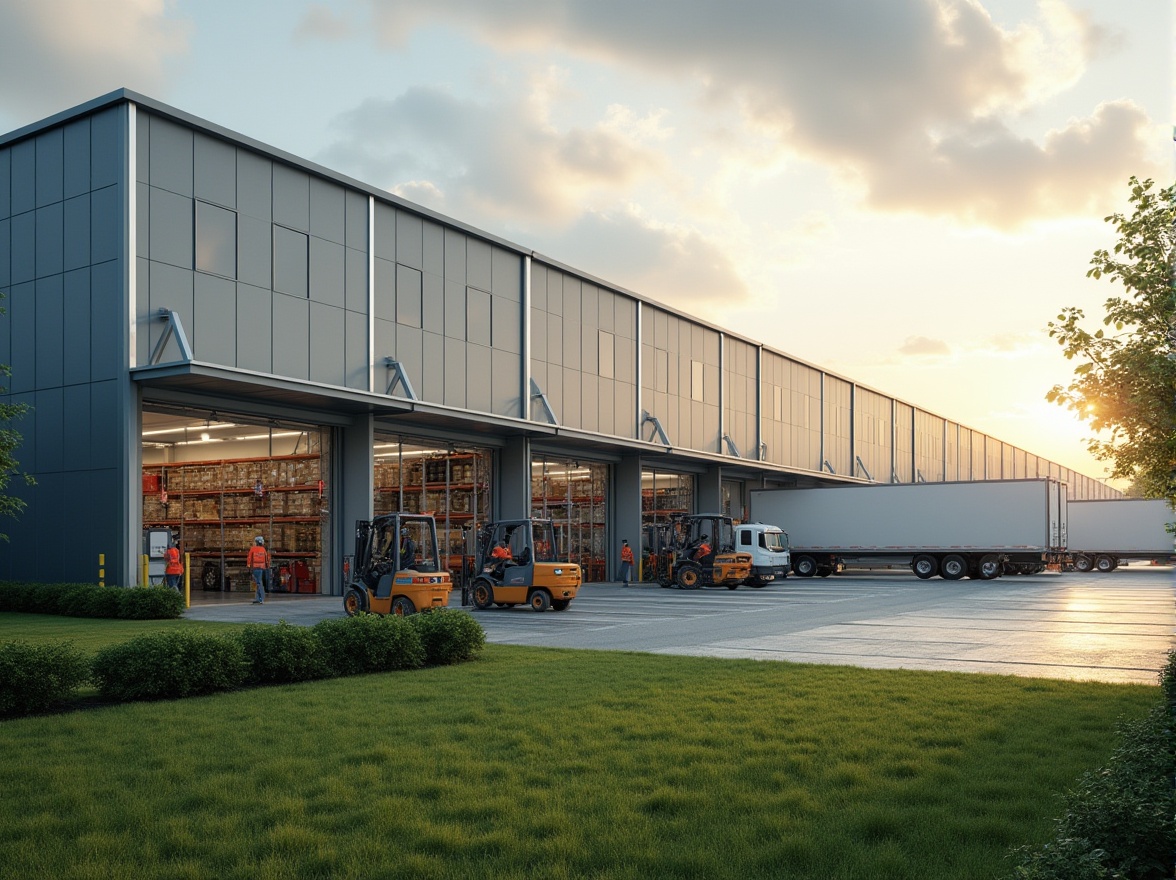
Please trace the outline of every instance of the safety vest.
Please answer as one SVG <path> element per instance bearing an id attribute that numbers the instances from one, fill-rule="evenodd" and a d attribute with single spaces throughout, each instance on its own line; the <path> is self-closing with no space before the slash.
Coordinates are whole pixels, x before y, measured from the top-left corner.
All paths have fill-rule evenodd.
<path id="1" fill-rule="evenodd" d="M 627 545 L 623 545 L 621 552 L 621 561 L 627 563 L 634 563 L 634 555 L 631 547 Z"/>
<path id="2" fill-rule="evenodd" d="M 265 568 L 269 568 L 269 553 L 262 545 L 254 545 L 250 549 L 247 555 L 247 566 L 252 569 Z"/>
<path id="3" fill-rule="evenodd" d="M 166 550 L 165 557 L 166 564 L 165 575 L 178 575 L 183 573 L 183 567 L 180 560 L 180 554 L 178 548 L 171 547 Z"/>

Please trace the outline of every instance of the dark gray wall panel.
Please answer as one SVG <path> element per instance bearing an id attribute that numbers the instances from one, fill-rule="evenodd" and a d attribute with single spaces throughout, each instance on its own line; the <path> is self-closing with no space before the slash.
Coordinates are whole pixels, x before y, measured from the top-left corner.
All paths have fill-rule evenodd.
<path id="1" fill-rule="evenodd" d="M 9 400 L 15 405 L 28 407 L 26 413 L 17 423 L 17 429 L 21 439 L 13 453 L 22 472 L 35 473 L 37 469 L 37 443 L 36 396 L 34 392 L 29 392 L 10 395 Z M 9 490 L 16 490 L 17 494 L 27 492 L 18 496 L 27 499 L 34 495 L 31 489 L 25 489 L 20 481 L 13 481 L 9 486 Z"/>
<path id="2" fill-rule="evenodd" d="M 150 184 L 150 129 L 151 119 L 150 115 L 143 113 L 136 113 L 136 182 Z M 94 169 L 93 152 L 102 149 L 92 135 L 92 153 L 91 172 L 93 177 Z M 115 182 L 111 179 L 107 184 Z M 96 135 L 97 128 L 93 131 Z"/>
<path id="3" fill-rule="evenodd" d="M 346 243 L 346 194 L 343 188 L 333 183 L 317 178 L 310 178 L 310 231 L 312 235 L 342 245 Z"/>
<path id="4" fill-rule="evenodd" d="M 135 269 L 136 295 L 134 319 L 136 329 L 135 344 L 135 362 L 140 365 L 147 364 L 151 351 L 149 344 L 149 333 L 146 328 L 151 319 L 150 314 L 150 272 L 151 262 L 144 257 L 136 257 L 134 264 Z M 94 277 L 92 272 L 90 281 L 93 285 Z"/>
<path id="5" fill-rule="evenodd" d="M 185 269 L 193 268 L 193 200 L 153 186 L 150 192 L 150 222 L 149 255 L 151 260 L 163 262 Z M 99 192 L 105 194 L 113 191 L 117 195 L 117 188 L 110 188 Z M 99 193 L 94 193 L 94 204 L 98 205 Z M 108 232 L 113 224 L 107 222 L 103 224 Z"/>
<path id="6" fill-rule="evenodd" d="M 0 222 L 0 290 L 6 289 L 11 279 L 11 221 L 3 218 Z"/>
<path id="7" fill-rule="evenodd" d="M 208 202 L 195 201 L 195 261 L 197 270 L 232 279 L 237 279 L 237 256 L 239 239 L 237 229 L 237 212 Z"/>
<path id="8" fill-rule="evenodd" d="M 366 252 L 368 247 L 368 223 L 369 201 L 368 196 L 348 190 L 346 194 L 346 238 L 344 243 L 349 247 Z"/>
<path id="9" fill-rule="evenodd" d="M 176 311 L 191 341 L 194 326 L 194 277 L 196 273 L 162 263 L 150 262 L 149 267 L 149 293 L 139 290 L 140 312 L 139 334 L 146 328 L 148 335 L 148 352 L 154 351 L 155 346 L 167 328 L 167 323 L 156 317 L 161 309 Z M 179 359 L 179 348 L 173 338 L 161 356 L 163 363 Z"/>
<path id="10" fill-rule="evenodd" d="M 493 383 L 491 350 L 487 347 L 469 344 L 466 348 L 466 407 L 487 413 L 493 411 Z"/>
<path id="11" fill-rule="evenodd" d="M 243 214 L 238 212 L 238 249 L 237 253 L 238 265 L 238 280 L 254 286 L 268 289 L 272 287 L 272 234 L 270 221 Z"/>
<path id="12" fill-rule="evenodd" d="M 424 330 L 443 335 L 445 326 L 445 312 L 444 279 L 439 275 L 425 272 L 422 276 L 422 315 L 421 325 Z"/>
<path id="13" fill-rule="evenodd" d="M 194 319 L 189 334 L 194 356 L 196 360 L 228 366 L 236 366 L 236 284 L 230 280 L 197 272 L 194 277 Z"/>
<path id="14" fill-rule="evenodd" d="M 112 380 L 91 384 L 91 411 L 96 417 L 90 422 L 91 444 L 91 460 L 93 468 L 116 468 L 121 458 L 122 452 L 118 430 L 119 420 L 110 416 L 120 411 L 118 383 Z M 117 497 L 116 493 L 105 497 Z"/>
<path id="15" fill-rule="evenodd" d="M 445 343 L 445 405 L 464 408 L 466 404 L 466 346 L 464 342 L 447 337 Z"/>
<path id="16" fill-rule="evenodd" d="M 191 129 L 158 117 L 152 117 L 150 129 L 150 171 L 149 182 L 154 187 L 164 189 L 176 194 L 188 197 L 193 196 L 193 144 L 194 134 Z"/>
<path id="17" fill-rule="evenodd" d="M 11 162 L 11 149 L 0 149 L 0 219 L 8 218 L 12 214 L 11 203 L 11 182 L 10 178 Z"/>
<path id="18" fill-rule="evenodd" d="M 423 229 L 421 217 L 399 210 L 396 217 L 396 261 L 401 264 L 406 265 L 419 270 L 423 269 Z"/>
<path id="19" fill-rule="evenodd" d="M 90 197 L 88 193 L 64 201 L 64 256 L 63 269 L 67 271 L 89 265 L 91 261 L 91 250 Z"/>
<path id="20" fill-rule="evenodd" d="M 466 291 L 464 284 L 459 282 L 446 280 L 444 293 L 445 301 L 445 321 L 444 334 L 447 338 L 464 341 L 466 337 L 467 320 Z"/>
<path id="21" fill-rule="evenodd" d="M 435 223 L 423 220 L 423 271 L 442 277 L 445 272 L 445 236 L 443 227 Z"/>
<path id="22" fill-rule="evenodd" d="M 90 378 L 91 320 L 90 285 L 90 267 L 64 273 L 63 294 L 64 315 L 63 320 L 63 345 L 69 356 L 65 358 L 63 380 L 66 385 L 88 383 Z"/>
<path id="23" fill-rule="evenodd" d="M 492 248 L 492 292 L 497 296 L 501 296 L 514 301 L 521 301 L 522 279 L 522 257 L 517 254 L 497 248 Z"/>
<path id="24" fill-rule="evenodd" d="M 269 372 L 272 364 L 272 337 L 268 330 L 271 323 L 272 300 L 276 297 L 271 291 L 242 283 L 237 283 L 237 364 L 239 368 L 262 372 Z"/>
<path id="25" fill-rule="evenodd" d="M 399 325 L 396 328 L 396 359 L 401 362 L 415 391 L 419 396 L 421 392 L 423 377 L 423 332 L 416 328 Z M 403 396 L 403 391 L 396 392 Z"/>
<path id="26" fill-rule="evenodd" d="M 36 263 L 36 215 L 33 210 L 12 217 L 10 222 L 11 260 L 11 284 L 19 284 L 31 280 L 35 277 Z"/>
<path id="27" fill-rule="evenodd" d="M 113 107 L 91 116 L 91 189 L 97 189 L 121 182 L 123 178 L 124 166 L 124 136 L 126 113 L 126 107 Z"/>
<path id="28" fill-rule="evenodd" d="M 242 149 L 238 149 L 236 159 L 237 209 L 240 213 L 268 221 L 272 220 L 272 164 L 269 160 Z"/>
<path id="29" fill-rule="evenodd" d="M 374 244 L 374 255 L 379 258 L 391 261 L 396 261 L 396 210 L 378 200 L 375 205 Z"/>
<path id="30" fill-rule="evenodd" d="M 150 186 L 139 181 L 136 185 L 136 223 L 134 256 L 139 257 L 147 257 L 149 253 L 150 223 Z"/>
<path id="31" fill-rule="evenodd" d="M 121 260 L 115 260 L 91 267 L 90 281 L 91 319 L 91 381 L 112 379 L 118 376 L 120 369 L 125 368 L 127 361 L 123 323 L 124 295 L 123 264 Z M 106 412 L 117 412 L 116 408 Z"/>
<path id="32" fill-rule="evenodd" d="M 304 232 L 309 232 L 310 179 L 305 172 L 280 164 L 273 164 L 273 221 Z"/>
<path id="33" fill-rule="evenodd" d="M 34 210 L 36 206 L 36 150 L 35 141 L 27 140 L 15 144 L 10 151 L 11 159 L 11 213 L 15 215 Z"/>
<path id="34" fill-rule="evenodd" d="M 493 385 L 489 410 L 497 414 L 516 417 L 522 415 L 520 404 L 520 385 L 521 357 L 494 348 L 491 353 L 492 368 L 491 372 Z"/>
<path id="35" fill-rule="evenodd" d="M 345 305 L 345 247 L 340 244 L 312 236 L 310 240 L 310 298 L 315 301 L 340 308 Z"/>
<path id="36" fill-rule="evenodd" d="M 466 281 L 466 236 L 458 231 L 446 229 L 444 233 L 444 252 L 445 266 L 444 275 L 447 281 L 453 281 L 458 282 L 464 286 Z M 453 335 L 447 331 L 447 335 Z"/>
<path id="37" fill-rule="evenodd" d="M 384 320 L 394 321 L 396 316 L 396 264 L 378 257 L 374 262 L 374 312 L 376 318 Z"/>
<path id="38" fill-rule="evenodd" d="M 368 309 L 368 293 L 367 289 L 368 269 L 368 262 L 366 252 L 347 247 L 345 251 L 345 307 L 351 311 L 367 313 Z"/>
<path id="39" fill-rule="evenodd" d="M 193 189 L 195 197 L 228 208 L 235 208 L 237 191 L 236 172 L 236 149 L 231 145 L 198 133 L 195 135 L 193 147 L 194 152 Z"/>
<path id="40" fill-rule="evenodd" d="M 345 385 L 345 375 L 346 371 L 344 309 L 313 302 L 310 305 L 310 380 L 335 385 Z"/>
<path id="41" fill-rule="evenodd" d="M 304 299 L 274 293 L 272 343 L 274 373 L 299 379 L 309 379 L 309 303 Z"/>
<path id="42" fill-rule="evenodd" d="M 466 269 L 467 285 L 489 292 L 493 290 L 492 279 L 492 249 L 488 243 L 472 238 L 466 238 Z"/>
<path id="43" fill-rule="evenodd" d="M 425 332 L 423 336 L 423 372 L 420 385 L 417 389 L 419 396 L 424 400 L 434 403 L 444 403 L 444 364 L 445 338 L 440 334 Z"/>
<path id="44" fill-rule="evenodd" d="M 422 325 L 422 280 L 420 271 L 407 266 L 398 264 L 396 268 L 397 273 L 396 288 L 396 320 L 399 324 L 419 329 Z"/>
<path id="45" fill-rule="evenodd" d="M 91 419 L 90 402 L 91 393 L 89 384 L 80 384 L 63 387 L 63 405 L 66 422 L 63 435 L 64 459 L 63 471 L 85 471 L 91 467 L 90 438 L 90 423 Z"/>
<path id="46" fill-rule="evenodd" d="M 491 295 L 481 290 L 471 287 L 467 287 L 466 292 L 467 314 L 467 340 L 471 343 L 489 347 L 491 343 Z"/>
<path id="47" fill-rule="evenodd" d="M 384 393 L 390 379 L 385 368 L 385 358 L 391 357 L 396 359 L 396 326 L 394 322 L 377 319 L 374 323 L 372 360 L 375 365 L 374 376 L 374 388 L 377 393 Z"/>
<path id="48" fill-rule="evenodd" d="M 63 383 L 64 341 L 64 309 L 63 276 L 59 274 L 44 278 L 40 278 L 35 282 L 36 362 L 36 386 L 41 389 L 59 386 Z"/>
<path id="49" fill-rule="evenodd" d="M 345 338 L 344 351 L 347 387 L 362 390 L 368 390 L 368 366 L 370 362 L 368 354 L 368 324 L 365 316 L 354 312 L 345 312 Z"/>
<path id="50" fill-rule="evenodd" d="M 35 138 L 36 152 L 36 206 L 41 207 L 62 201 L 64 181 L 64 151 L 63 128 L 57 127 L 42 133 Z"/>
<path id="51" fill-rule="evenodd" d="M 508 299 L 495 294 L 492 298 L 492 342 L 495 349 L 517 354 L 522 352 L 521 337 L 521 302 L 517 299 Z"/>
<path id="52" fill-rule="evenodd" d="M 59 386 L 40 390 L 36 394 L 36 416 L 38 427 L 37 467 L 40 476 L 50 472 L 61 472 L 64 468 L 64 440 L 65 424 L 63 391 Z M 81 425 L 85 431 L 88 427 L 83 420 Z"/>
<path id="53" fill-rule="evenodd" d="M 36 277 L 62 273 L 64 262 L 64 205 L 60 202 L 40 208 L 36 211 Z"/>
<path id="54" fill-rule="evenodd" d="M 36 533 L 41 536 L 41 542 L 43 546 L 45 535 L 59 533 L 62 527 L 62 511 L 69 509 L 72 496 L 67 499 L 65 491 L 65 476 L 60 473 L 40 473 L 36 492 L 39 502 L 31 515 L 36 525 Z M 36 578 L 42 582 L 64 582 L 66 554 L 60 552 L 46 553 L 33 553 L 36 558 Z M 22 516 L 30 517 L 27 509 Z"/>
<path id="55" fill-rule="evenodd" d="M 36 312 L 35 283 L 29 282 L 12 286 L 8 292 L 6 306 L 11 334 L 10 360 L 11 376 L 6 384 L 11 392 L 16 393 L 31 391 L 36 388 L 36 357 L 35 346 Z"/>
<path id="56" fill-rule="evenodd" d="M 90 118 L 83 118 L 66 125 L 64 132 L 64 198 L 69 198 L 86 193 L 91 189 L 90 176 Z"/>
<path id="57" fill-rule="evenodd" d="M 275 291 L 302 299 L 308 298 L 309 274 L 309 236 L 305 233 L 275 225 L 273 229 L 273 246 L 274 250 L 273 271 L 274 275 L 273 286 Z"/>

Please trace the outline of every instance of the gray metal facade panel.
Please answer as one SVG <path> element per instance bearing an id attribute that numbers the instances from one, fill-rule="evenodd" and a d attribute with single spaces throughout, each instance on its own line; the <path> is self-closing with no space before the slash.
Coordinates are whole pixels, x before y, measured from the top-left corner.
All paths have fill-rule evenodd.
<path id="1" fill-rule="evenodd" d="M 346 191 L 338 185 L 319 178 L 310 178 L 310 233 L 314 236 L 341 245 L 346 244 Z"/>
<path id="2" fill-rule="evenodd" d="M 395 357 L 400 362 L 417 394 L 421 394 L 423 371 L 423 332 L 417 328 L 400 325 L 395 326 Z M 407 396 L 404 388 L 398 388 L 395 393 L 399 396 Z"/>
<path id="3" fill-rule="evenodd" d="M 237 327 L 233 320 L 236 314 L 236 283 L 232 280 L 197 272 L 194 277 L 194 318 L 188 335 L 196 360 L 233 366 L 236 362 L 236 343 Z"/>
<path id="4" fill-rule="evenodd" d="M 141 182 L 136 182 L 136 223 L 134 247 L 134 255 L 138 257 L 146 257 L 149 252 L 150 226 L 150 188 L 148 184 Z"/>
<path id="5" fill-rule="evenodd" d="M 365 315 L 346 310 L 345 315 L 344 359 L 345 365 L 345 383 L 347 387 L 360 390 L 368 390 L 369 355 L 368 348 L 368 323 Z"/>
<path id="6" fill-rule="evenodd" d="M 491 294 L 473 287 L 466 287 L 466 340 L 472 344 L 489 347 L 492 341 L 491 330 Z"/>
<path id="7" fill-rule="evenodd" d="M 117 468 L 122 456 L 122 448 L 119 435 L 118 420 L 112 416 L 120 410 L 119 404 L 120 394 L 118 382 L 114 380 L 91 383 L 91 409 L 92 417 L 90 423 L 91 445 L 91 462 L 93 468 Z"/>
<path id="8" fill-rule="evenodd" d="M 150 163 L 149 181 L 152 187 L 167 190 L 175 194 L 189 198 L 193 197 L 193 146 L 194 134 L 192 130 L 155 115 L 150 121 L 150 143 L 149 147 Z"/>
<path id="9" fill-rule="evenodd" d="M 397 355 L 397 328 L 395 322 L 379 319 L 375 319 L 373 329 L 373 342 L 372 361 L 375 366 L 374 373 L 374 390 L 380 393 L 384 393 L 390 378 L 387 373 L 385 362 L 386 358 L 400 359 Z"/>
<path id="10" fill-rule="evenodd" d="M 491 349 L 491 368 L 492 388 L 488 404 L 483 404 L 479 409 L 487 409 L 494 414 L 517 417 L 523 415 L 520 406 L 519 379 L 521 367 L 519 355 L 495 349 Z"/>
<path id="11" fill-rule="evenodd" d="M 36 273 L 36 215 L 33 210 L 15 215 L 10 220 L 11 263 L 10 284 L 15 285 L 34 280 Z"/>
<path id="12" fill-rule="evenodd" d="M 63 292 L 63 343 L 66 354 L 64 365 L 63 381 L 67 386 L 80 385 L 87 388 L 90 377 L 91 326 L 90 279 L 90 267 L 86 267 L 64 273 Z"/>
<path id="13" fill-rule="evenodd" d="M 499 248 L 491 248 L 492 270 L 492 291 L 495 295 L 521 303 L 522 279 L 523 272 L 522 267 L 523 259 L 521 255 Z"/>
<path id="14" fill-rule="evenodd" d="M 474 287 L 487 292 L 491 292 L 493 287 L 492 278 L 492 249 L 490 244 L 476 239 L 466 238 L 466 284 L 470 287 Z"/>
<path id="15" fill-rule="evenodd" d="M 463 283 L 455 281 L 446 280 L 444 293 L 445 299 L 445 319 L 444 334 L 448 339 L 465 341 L 467 332 L 467 318 L 466 289 Z"/>
<path id="16" fill-rule="evenodd" d="M 584 427 L 581 410 L 581 375 L 579 371 L 564 367 L 562 371 L 562 410 L 556 410 L 561 416 L 561 423 L 567 427 L 578 428 Z"/>
<path id="17" fill-rule="evenodd" d="M 377 258 L 373 261 L 374 267 L 374 318 L 381 320 L 395 321 L 396 315 L 396 288 L 397 268 L 395 263 L 381 258 Z"/>
<path id="18" fill-rule="evenodd" d="M 275 293 L 273 299 L 272 347 L 273 357 L 273 373 L 298 379 L 309 379 L 309 302 L 303 298 Z"/>
<path id="19" fill-rule="evenodd" d="M 38 135 L 35 139 L 36 149 L 36 203 L 39 208 L 62 201 L 64 188 L 64 150 L 63 129 L 55 128 Z"/>
<path id="20" fill-rule="evenodd" d="M 421 271 L 399 263 L 396 268 L 396 320 L 399 324 L 419 329 L 422 325 L 422 275 Z"/>
<path id="21" fill-rule="evenodd" d="M 522 329 L 521 302 L 518 298 L 513 299 L 494 294 L 491 303 L 492 341 L 494 349 L 520 355 L 522 351 Z"/>
<path id="22" fill-rule="evenodd" d="M 237 199 L 237 163 L 236 150 L 232 145 L 196 132 L 193 147 L 194 152 L 193 193 L 196 198 L 235 210 Z"/>
<path id="23" fill-rule="evenodd" d="M 119 184 L 123 181 L 124 165 L 123 148 L 127 109 L 123 107 L 112 107 L 94 114 L 90 118 L 91 189 L 98 189 L 108 186 Z"/>
<path id="24" fill-rule="evenodd" d="M 316 302 L 340 308 L 345 304 L 345 248 L 342 244 L 312 236 L 310 240 L 310 298 Z"/>
<path id="25" fill-rule="evenodd" d="M 236 322 L 237 338 L 236 365 L 242 369 L 268 373 L 272 366 L 272 337 L 270 331 L 272 303 L 275 296 L 270 290 L 239 282 L 237 286 L 236 307 Z"/>
<path id="26" fill-rule="evenodd" d="M 423 257 L 422 268 L 424 272 L 443 278 L 445 273 L 445 237 L 443 227 L 433 222 L 423 221 Z"/>
<path id="27" fill-rule="evenodd" d="M 444 402 L 445 406 L 464 408 L 466 404 L 466 354 L 467 348 L 463 341 L 447 337 L 445 341 L 445 398 Z"/>
<path id="28" fill-rule="evenodd" d="M 573 318 L 565 317 L 562 323 L 562 346 L 561 359 L 564 367 L 580 371 L 582 362 L 581 345 L 581 328 L 578 320 Z"/>
<path id="29" fill-rule="evenodd" d="M 96 263 L 119 259 L 122 252 L 123 231 L 122 226 L 122 189 L 116 185 L 96 190 L 91 193 L 91 260 Z M 190 235 L 187 246 L 188 256 L 188 266 L 191 267 L 191 251 L 192 245 Z M 187 225 L 190 233 L 191 227 L 191 211 L 189 206 Z"/>
<path id="30" fill-rule="evenodd" d="M 65 490 L 66 481 L 62 473 L 39 473 L 36 491 L 40 502 L 31 513 L 31 519 L 36 523 L 36 533 L 42 537 L 47 534 L 60 533 L 61 527 L 61 511 L 69 509 L 72 497 L 67 497 Z M 45 582 L 61 582 L 65 580 L 65 553 L 40 553 L 34 552 L 36 579 Z M 24 517 L 30 517 L 30 512 L 26 510 Z M 29 549 L 38 545 L 34 543 Z"/>
<path id="31" fill-rule="evenodd" d="M 345 250 L 345 306 L 349 311 L 366 313 L 368 309 L 368 260 L 366 251 L 358 250 L 347 246 Z"/>
<path id="32" fill-rule="evenodd" d="M 610 291 L 597 289 L 597 326 L 601 329 L 611 332 L 615 332 L 615 320 L 616 302 L 619 298 Z"/>
<path id="33" fill-rule="evenodd" d="M 593 326 L 582 325 L 580 335 L 580 368 L 586 377 L 593 376 L 599 373 L 599 330 Z"/>
<path id="34" fill-rule="evenodd" d="M 7 384 L 12 393 L 31 391 L 36 388 L 35 368 L 36 364 L 36 309 L 35 282 L 29 282 L 13 285 L 8 292 L 7 309 L 11 331 L 11 343 L 10 360 L 11 376 Z"/>
<path id="35" fill-rule="evenodd" d="M 237 149 L 236 154 L 236 208 L 242 214 L 269 222 L 273 215 L 272 204 L 273 200 L 272 189 L 273 166 L 271 161 L 244 149 Z"/>
<path id="36" fill-rule="evenodd" d="M 86 383 L 72 385 L 67 384 L 63 389 L 63 406 L 66 420 L 63 439 L 64 470 L 70 472 L 83 472 L 91 468 L 90 437 L 90 427 L 92 416 L 90 406 L 90 385 Z"/>
<path id="37" fill-rule="evenodd" d="M 547 348 L 547 360 L 550 365 L 563 367 L 564 362 L 564 355 L 563 322 L 561 316 L 549 313 L 546 320 Z"/>
<path id="38" fill-rule="evenodd" d="M 566 322 L 571 321 L 579 323 L 581 319 L 581 313 L 582 283 L 579 279 L 565 275 L 563 279 L 562 290 L 562 314 Z"/>
<path id="39" fill-rule="evenodd" d="M 555 270 L 548 270 L 546 285 L 546 308 L 549 314 L 563 316 L 563 274 Z"/>
<path id="40" fill-rule="evenodd" d="M 445 344 L 445 337 L 436 333 L 425 332 L 423 335 L 422 372 L 421 382 L 418 393 L 423 400 L 444 405 L 445 390 L 444 386 Z"/>
<path id="41" fill-rule="evenodd" d="M 7 288 L 11 278 L 11 260 L 12 256 L 11 245 L 11 221 L 7 219 L 0 219 L 0 290 Z"/>
<path id="42" fill-rule="evenodd" d="M 150 213 L 148 255 L 151 260 L 186 269 L 193 269 L 193 201 L 189 198 L 152 186 L 150 190 Z M 95 216 L 95 227 L 96 239 L 101 231 L 110 235 L 113 230 L 112 216 L 109 212 L 116 206 L 111 198 L 103 198 L 102 218 Z M 94 193 L 94 203 L 97 215 L 100 194 L 118 195 L 114 187 Z"/>
<path id="43" fill-rule="evenodd" d="M 35 141 L 29 140 L 17 143 L 10 149 L 11 173 L 11 212 L 14 216 L 36 209 L 36 150 Z"/>
<path id="44" fill-rule="evenodd" d="M 547 292 L 548 268 L 536 262 L 532 261 L 530 291 L 530 302 L 532 309 L 547 311 Z"/>
<path id="45" fill-rule="evenodd" d="M 494 378 L 492 374 L 492 365 L 491 348 L 479 345 L 466 345 L 466 408 L 487 412 L 493 412 L 494 390 Z"/>
<path id="46" fill-rule="evenodd" d="M 12 214 L 11 199 L 11 149 L 0 149 L 0 219 L 7 219 Z"/>
<path id="47" fill-rule="evenodd" d="M 71 122 L 64 128 L 64 164 L 63 197 L 67 199 L 89 192 L 91 187 L 90 176 L 90 121 L 88 117 Z"/>
<path id="48" fill-rule="evenodd" d="M 421 271 L 424 267 L 423 256 L 423 227 L 421 218 L 412 214 L 402 211 L 396 211 L 396 245 L 395 258 L 398 263 Z"/>
<path id="49" fill-rule="evenodd" d="M 147 337 L 148 355 L 167 330 L 167 323 L 157 317 L 161 309 L 175 311 L 186 329 L 191 333 L 195 328 L 194 313 L 194 272 L 159 262 L 150 262 L 148 266 L 148 289 L 140 292 L 138 303 L 139 337 Z M 163 361 L 177 360 L 180 356 L 178 346 L 173 339 L 162 356 Z"/>
<path id="50" fill-rule="evenodd" d="M 369 197 L 351 190 L 347 190 L 345 197 L 346 223 L 345 236 L 345 243 L 347 247 L 366 252 L 368 245 L 368 227 Z"/>
<path id="51" fill-rule="evenodd" d="M 277 292 L 304 300 L 308 298 L 309 270 L 309 236 L 305 233 L 276 224 L 273 228 L 273 289 Z"/>
<path id="52" fill-rule="evenodd" d="M 64 205 L 60 202 L 36 209 L 36 274 L 38 278 L 62 272 L 64 263 Z"/>
<path id="53" fill-rule="evenodd" d="M 396 222 L 397 218 L 395 209 L 378 200 L 375 204 L 373 237 L 374 241 L 374 257 L 394 262 L 396 258 Z"/>
<path id="54" fill-rule="evenodd" d="M 86 193 L 69 199 L 64 202 L 64 248 L 63 269 L 68 271 L 90 265 L 91 259 L 91 235 L 90 194 Z"/>
<path id="55" fill-rule="evenodd" d="M 237 249 L 237 279 L 251 285 L 268 289 L 272 287 L 272 238 L 271 225 L 269 221 L 239 212 L 237 219 L 238 244 Z"/>
<path id="56" fill-rule="evenodd" d="M 446 229 L 444 233 L 444 259 L 445 263 L 444 274 L 446 280 L 460 283 L 464 289 L 466 281 L 466 264 L 467 236 L 457 230 Z M 447 330 L 447 335 L 453 336 Z"/>
<path id="57" fill-rule="evenodd" d="M 635 405 L 634 389 L 631 385 L 627 385 L 621 382 L 616 382 L 612 402 L 614 414 L 613 427 L 613 432 L 618 436 L 631 438 L 636 436 L 634 411 Z M 605 401 L 606 406 L 609 401 Z"/>
<path id="58" fill-rule="evenodd" d="M 345 324 L 344 309 L 312 301 L 310 305 L 310 377 L 312 381 L 336 385 L 346 385 Z"/>
<path id="59" fill-rule="evenodd" d="M 41 389 L 36 392 L 35 417 L 38 424 L 38 437 L 37 462 L 39 480 L 47 473 L 59 472 L 65 469 L 64 445 L 65 421 L 63 389 L 59 386 Z"/>
<path id="60" fill-rule="evenodd" d="M 123 340 L 123 311 L 125 299 L 122 260 L 116 260 L 90 266 L 90 313 L 91 318 L 90 353 L 90 380 L 95 381 L 112 379 L 119 375 L 120 369 L 125 369 L 127 358 Z"/>
<path id="61" fill-rule="evenodd" d="M 600 397 L 599 380 L 597 376 L 585 370 L 580 374 L 581 416 L 580 428 L 590 431 L 600 431 L 600 426 L 599 412 L 600 408 Z"/>
<path id="62" fill-rule="evenodd" d="M 548 340 L 547 323 L 548 317 L 545 311 L 532 307 L 530 316 L 531 334 L 531 354 L 533 362 L 546 362 L 548 355 Z"/>
<path id="63" fill-rule="evenodd" d="M 597 396 L 598 430 L 603 433 L 614 434 L 615 424 L 613 402 L 615 398 L 615 380 L 600 378 L 597 382 Z"/>
<path id="64" fill-rule="evenodd" d="M 422 284 L 421 299 L 422 310 L 421 319 L 422 330 L 443 335 L 445 327 L 445 314 L 444 279 L 439 275 L 426 272 L 421 275 Z"/>
<path id="65" fill-rule="evenodd" d="M 40 389 L 60 386 L 63 382 L 65 352 L 64 347 L 64 310 L 63 275 L 58 274 L 41 278 L 35 282 L 35 324 L 36 328 L 35 353 L 36 387 Z"/>
<path id="66" fill-rule="evenodd" d="M 273 218 L 274 222 L 309 234 L 310 216 L 310 177 L 304 172 L 279 163 L 273 163 Z"/>
<path id="67" fill-rule="evenodd" d="M 195 255 L 196 269 L 230 279 L 237 279 L 237 255 L 238 249 L 237 212 L 212 203 L 196 200 L 195 204 Z"/>
<path id="68" fill-rule="evenodd" d="M 599 327 L 599 290 L 592 284 L 581 284 L 581 311 L 580 320 L 584 326 L 595 329 Z"/>

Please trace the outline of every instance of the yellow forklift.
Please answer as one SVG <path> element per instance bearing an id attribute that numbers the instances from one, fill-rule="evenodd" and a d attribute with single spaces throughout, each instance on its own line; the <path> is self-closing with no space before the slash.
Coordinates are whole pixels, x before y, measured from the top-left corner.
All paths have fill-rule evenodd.
<path id="1" fill-rule="evenodd" d="M 521 519 L 488 523 L 480 529 L 477 539 L 475 577 L 471 586 L 474 606 L 483 610 L 493 606 L 511 606 L 527 603 L 536 611 L 566 611 L 581 585 L 581 570 L 578 564 L 562 561 L 557 547 L 552 521 L 542 519 Z"/>
<path id="2" fill-rule="evenodd" d="M 752 554 L 735 551 L 734 522 L 731 517 L 719 514 L 691 514 L 674 516 L 665 529 L 655 528 L 648 536 L 660 546 L 650 548 L 650 560 L 655 567 L 655 578 L 662 588 L 674 587 L 691 590 L 706 586 L 724 586 L 733 591 L 751 576 Z"/>
<path id="3" fill-rule="evenodd" d="M 447 606 L 452 584 L 450 572 L 440 563 L 435 521 L 432 516 L 404 513 L 392 513 L 356 522 L 356 545 L 343 600 L 344 609 L 350 617 L 362 612 L 403 615 Z"/>

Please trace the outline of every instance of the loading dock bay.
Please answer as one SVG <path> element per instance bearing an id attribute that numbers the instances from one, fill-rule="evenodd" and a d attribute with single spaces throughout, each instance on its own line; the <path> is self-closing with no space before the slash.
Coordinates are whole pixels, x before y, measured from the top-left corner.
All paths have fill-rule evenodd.
<path id="1" fill-rule="evenodd" d="M 588 584 L 566 612 L 536 613 L 525 607 L 474 612 L 491 643 L 614 650 L 891 668 L 976 672 L 1077 680 L 1156 684 L 1168 650 L 1176 646 L 1176 573 L 1169 567 L 1135 564 L 1109 574 L 1049 573 L 992 580 L 920 581 L 906 572 L 845 573 L 830 578 L 794 579 L 760 589 L 678 591 L 650 585 Z M 307 623 L 343 614 L 338 597 L 277 597 L 260 607 L 237 603 L 193 605 L 189 618 Z M 456 590 L 450 604 L 461 601 Z"/>

